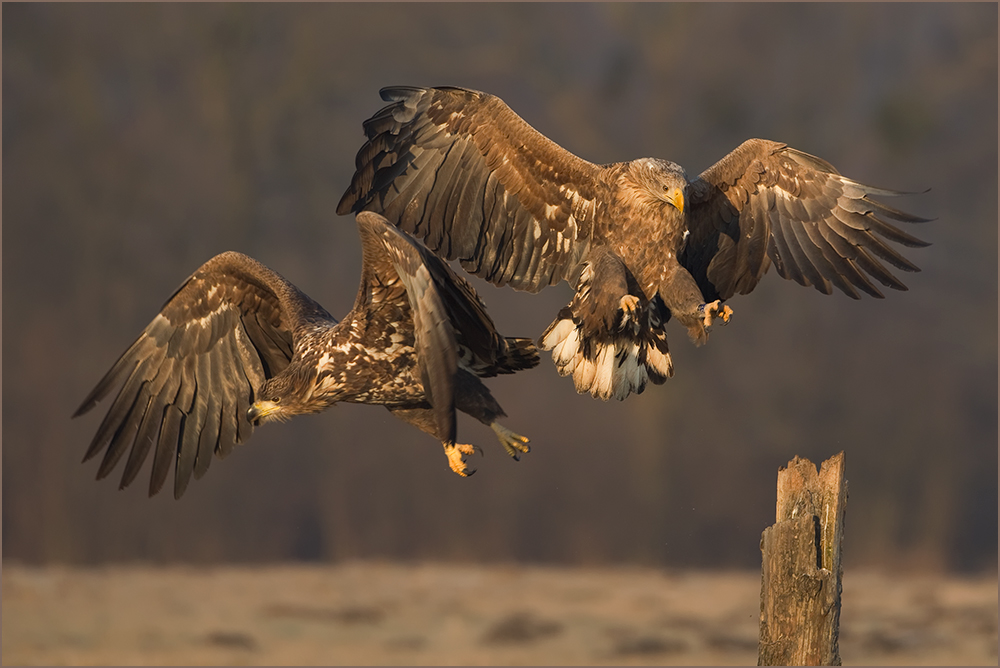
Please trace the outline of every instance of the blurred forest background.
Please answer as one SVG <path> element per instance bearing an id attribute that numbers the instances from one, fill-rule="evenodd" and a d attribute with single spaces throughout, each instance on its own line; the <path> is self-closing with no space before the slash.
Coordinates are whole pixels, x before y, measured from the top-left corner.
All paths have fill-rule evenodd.
<path id="1" fill-rule="evenodd" d="M 261 562 L 360 558 L 758 568 L 760 531 L 773 522 L 776 470 L 796 454 L 820 461 L 845 449 L 850 490 L 844 558 L 846 565 L 971 571 L 997 568 L 997 4 L 303 4 L 6 4 L 3 10 L 3 306 L 6 322 L 3 377 L 3 557 L 31 563 L 93 563 L 110 561 Z M 485 447 L 473 479 L 461 479 L 448 469 L 439 444 L 375 407 L 347 405 L 264 429 L 175 502 L 168 492 L 147 500 L 148 465 L 131 489 L 117 491 L 119 471 L 95 484 L 97 461 L 79 464 L 108 404 L 75 421 L 69 415 L 180 282 L 210 256 L 230 248 L 247 253 L 283 274 L 339 317 L 349 310 L 356 293 L 361 256 L 353 219 L 333 213 L 363 141 L 361 122 L 382 106 L 377 90 L 389 84 L 460 85 L 496 93 L 535 128 L 594 163 L 652 156 L 674 159 L 695 175 L 751 136 L 775 139 L 827 159 L 846 175 L 871 185 L 926 192 L 889 203 L 935 221 L 910 230 L 934 245 L 905 252 L 924 271 L 902 277 L 911 290 L 859 302 L 806 289 L 771 273 L 752 295 L 733 299 L 734 321 L 695 349 L 679 326 L 671 328 L 676 377 L 624 402 L 604 403 L 576 394 L 571 380 L 558 377 L 547 353 L 535 370 L 489 382 L 515 431 L 531 436 L 533 451 L 517 463 L 505 456 L 486 427 L 460 419 L 460 437 Z M 566 284 L 531 296 L 475 281 L 502 333 L 536 337 L 571 296 Z"/>

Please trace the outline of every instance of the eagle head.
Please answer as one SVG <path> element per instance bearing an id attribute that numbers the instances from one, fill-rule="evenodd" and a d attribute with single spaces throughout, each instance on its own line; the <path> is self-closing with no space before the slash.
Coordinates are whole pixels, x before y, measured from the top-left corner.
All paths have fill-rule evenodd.
<path id="1" fill-rule="evenodd" d="M 296 415 L 315 412 L 323 407 L 312 407 L 300 394 L 291 376 L 279 375 L 266 381 L 260 389 L 254 402 L 247 411 L 247 419 L 256 426 L 269 422 L 280 421 L 285 421 Z"/>
<path id="2" fill-rule="evenodd" d="M 250 423 L 256 426 L 273 421 L 284 421 L 292 416 L 283 409 L 280 398 L 273 400 L 268 400 L 260 399 L 254 402 L 247 411 L 247 418 Z"/>
<path id="3" fill-rule="evenodd" d="M 651 204 L 662 206 L 664 204 L 671 206 L 683 215 L 686 199 L 686 191 L 688 183 L 685 171 L 681 166 L 673 162 L 656 158 L 644 158 L 630 162 L 630 179 L 635 190 L 645 195 L 645 197 L 637 197 L 636 200 L 646 200 Z"/>

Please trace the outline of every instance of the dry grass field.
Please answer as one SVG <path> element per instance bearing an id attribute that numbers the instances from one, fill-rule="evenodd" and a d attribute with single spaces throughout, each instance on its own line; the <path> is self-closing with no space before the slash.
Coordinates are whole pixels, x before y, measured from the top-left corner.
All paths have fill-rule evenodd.
<path id="1" fill-rule="evenodd" d="M 259 567 L 178 567 L 117 566 L 101 568 L 35 567 L 3 565 L 3 664 L 221 664 L 225 665 L 380 664 L 538 664 L 756 664 L 759 574 L 747 572 L 690 572 L 624 568 L 578 569 L 514 565 L 486 566 L 357 562 L 331 566 L 293 565 Z M 844 586 L 840 650 L 845 664 L 997 665 L 997 579 L 847 573 Z"/>

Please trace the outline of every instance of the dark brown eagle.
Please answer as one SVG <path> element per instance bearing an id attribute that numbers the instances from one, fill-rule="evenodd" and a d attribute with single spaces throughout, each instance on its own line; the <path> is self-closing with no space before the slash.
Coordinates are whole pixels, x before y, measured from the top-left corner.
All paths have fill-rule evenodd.
<path id="1" fill-rule="evenodd" d="M 928 245 L 886 221 L 925 222 L 868 197 L 907 194 L 868 186 L 841 176 L 828 162 L 780 143 L 751 138 L 691 181 L 678 164 L 652 157 L 598 166 L 575 156 L 537 132 L 494 95 L 461 88 L 390 87 L 380 92 L 387 105 L 363 124 L 368 140 L 356 156 L 356 172 L 336 211 L 340 214 L 367 209 L 381 213 L 397 226 L 423 239 L 428 248 L 495 284 L 532 292 L 566 279 L 576 289 L 575 297 L 544 332 L 539 345 L 551 352 L 560 375 L 572 374 L 577 390 L 605 399 L 642 391 L 648 380 L 660 384 L 674 372 L 663 326 L 672 315 L 683 324 L 696 344 L 704 343 L 713 320 L 728 321 L 732 311 L 721 302 L 752 290 L 773 262 L 780 275 L 829 295 L 835 287 L 856 300 L 860 292 L 883 297 L 873 281 L 897 290 L 907 289 L 883 263 L 908 271 L 919 270 L 885 241 L 916 247 Z"/>
<path id="2" fill-rule="evenodd" d="M 382 404 L 394 415 L 441 440 L 452 469 L 463 477 L 471 473 L 462 458 L 476 446 L 456 443 L 456 408 L 490 426 L 512 458 L 529 451 L 528 440 L 496 422 L 505 414 L 481 379 L 537 366 L 538 352 L 530 339 L 500 337 L 474 289 L 443 262 L 376 213 L 362 212 L 356 217 L 364 254 L 360 286 L 353 310 L 339 323 L 322 307 L 281 276 L 248 256 L 230 251 L 212 258 L 189 277 L 83 402 L 74 417 L 87 412 L 124 380 L 83 461 L 106 449 L 97 477 L 105 477 L 131 446 L 120 487 L 132 483 L 151 448 L 154 452 L 149 494 L 158 493 L 175 461 L 174 498 L 182 496 L 192 476 L 199 478 L 208 470 L 213 454 L 223 457 L 249 438 L 255 425 L 320 411 L 339 402 Z"/>

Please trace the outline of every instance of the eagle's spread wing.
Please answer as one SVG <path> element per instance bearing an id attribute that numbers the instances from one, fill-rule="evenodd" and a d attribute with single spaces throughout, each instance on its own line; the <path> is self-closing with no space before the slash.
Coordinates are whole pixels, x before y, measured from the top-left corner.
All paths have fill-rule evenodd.
<path id="1" fill-rule="evenodd" d="M 336 211 L 340 214 L 366 209 L 384 214 L 394 225 L 423 239 L 431 250 L 449 259 L 460 258 L 463 268 L 496 284 L 533 292 L 573 275 L 587 250 L 597 206 L 604 198 L 603 168 L 580 159 L 537 132 L 496 96 L 460 88 L 428 88 L 392 87 L 381 90 L 382 99 L 392 102 L 363 124 L 368 140 L 356 157 L 357 170 Z"/>
<path id="2" fill-rule="evenodd" d="M 170 464 L 176 460 L 174 496 L 180 498 L 193 475 L 199 479 L 209 467 L 214 452 L 222 458 L 250 436 L 253 428 L 245 415 L 262 383 L 288 366 L 293 350 L 292 333 L 296 324 L 313 316 L 330 317 L 325 311 L 279 275 L 253 259 L 235 252 L 227 252 L 210 259 L 180 286 L 157 315 L 81 404 L 74 417 L 89 411 L 124 381 L 84 457 L 85 462 L 107 447 L 97 479 L 107 476 L 131 445 L 120 488 L 132 483 L 152 447 L 156 442 L 149 494 L 157 493 L 168 476 Z"/>
<path id="3" fill-rule="evenodd" d="M 362 278 L 359 300 L 377 284 L 386 285 L 396 283 L 396 277 L 404 286 L 413 321 L 414 341 L 422 383 L 433 408 L 438 437 L 454 444 L 457 430 L 454 400 L 454 379 L 457 368 L 456 342 L 453 327 L 435 281 L 417 244 L 394 228 L 383 217 L 370 212 L 361 212 L 356 216 L 363 250 Z"/>
<path id="4" fill-rule="evenodd" d="M 869 199 L 869 195 L 888 196 L 906 193 L 867 186 L 843 177 L 826 161 L 775 142 L 751 138 L 700 175 L 690 186 L 687 218 L 690 234 L 682 261 L 698 282 L 707 301 L 751 292 L 772 261 L 781 276 L 829 294 L 833 285 L 854 299 L 860 298 L 856 288 L 878 298 L 883 296 L 868 276 L 891 288 L 905 291 L 905 286 L 882 264 L 882 260 L 906 272 L 920 270 L 885 243 L 882 239 L 917 248 L 929 244 L 906 234 L 884 219 L 910 223 L 927 221 Z"/>

